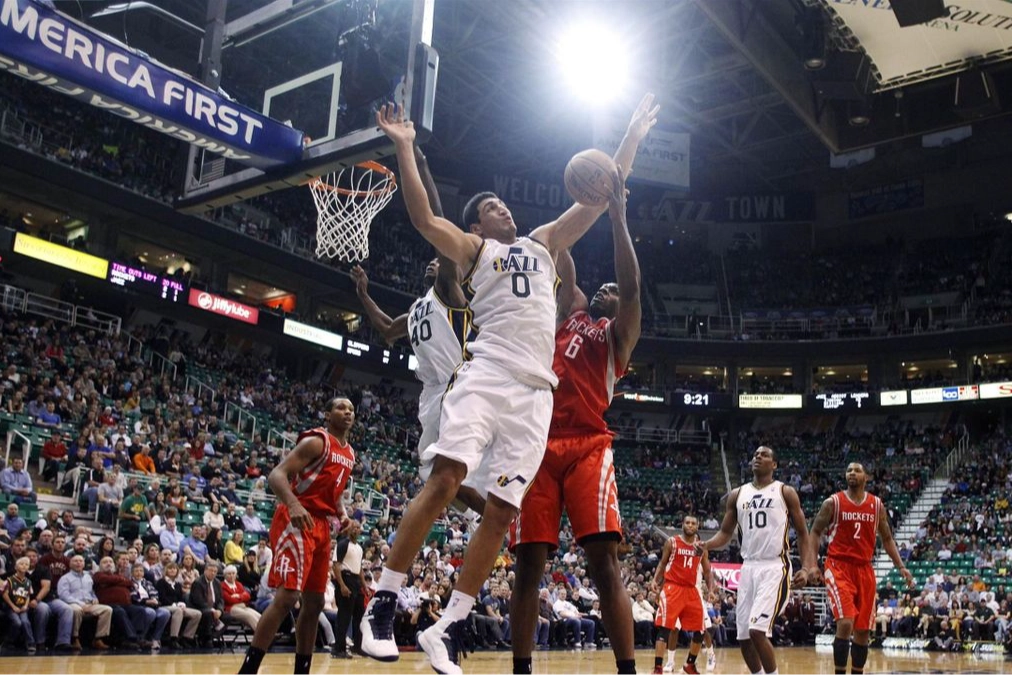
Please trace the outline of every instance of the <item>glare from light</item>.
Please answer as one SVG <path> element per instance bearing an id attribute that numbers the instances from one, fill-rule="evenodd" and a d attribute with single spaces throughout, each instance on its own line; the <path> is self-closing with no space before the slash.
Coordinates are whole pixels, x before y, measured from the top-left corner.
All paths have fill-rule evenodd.
<path id="1" fill-rule="evenodd" d="M 589 102 L 603 103 L 621 94 L 627 80 L 628 64 L 625 47 L 617 36 L 605 26 L 597 24 L 582 24 L 572 27 L 558 43 L 558 55 L 563 75 L 573 93 Z"/>

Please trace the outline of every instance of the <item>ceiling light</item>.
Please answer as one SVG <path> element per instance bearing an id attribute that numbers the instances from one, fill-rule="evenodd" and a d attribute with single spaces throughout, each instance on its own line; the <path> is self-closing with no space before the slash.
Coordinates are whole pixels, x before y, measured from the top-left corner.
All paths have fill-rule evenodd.
<path id="1" fill-rule="evenodd" d="M 619 96 L 627 79 L 628 68 L 626 51 L 619 37 L 603 24 L 582 23 L 573 26 L 561 38 L 556 49 L 564 78 L 568 81 L 572 92 L 585 101 L 591 103 L 604 103 Z"/>

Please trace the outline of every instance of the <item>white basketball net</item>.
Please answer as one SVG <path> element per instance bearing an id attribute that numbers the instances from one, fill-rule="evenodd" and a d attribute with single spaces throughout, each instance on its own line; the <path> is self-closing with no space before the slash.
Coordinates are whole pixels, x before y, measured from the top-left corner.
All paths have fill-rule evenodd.
<path id="1" fill-rule="evenodd" d="M 370 225 L 376 214 L 388 204 L 397 188 L 396 181 L 392 173 L 387 173 L 374 164 L 372 169 L 367 165 L 354 165 L 309 183 L 318 212 L 316 253 L 317 257 L 337 258 L 347 262 L 359 262 L 369 257 L 369 237 Z"/>

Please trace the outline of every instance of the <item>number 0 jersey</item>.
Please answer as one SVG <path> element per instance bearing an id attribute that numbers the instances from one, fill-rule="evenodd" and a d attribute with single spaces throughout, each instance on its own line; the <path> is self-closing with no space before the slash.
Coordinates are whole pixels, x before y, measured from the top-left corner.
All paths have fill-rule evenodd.
<path id="1" fill-rule="evenodd" d="M 553 416 L 549 433 L 550 438 L 599 433 L 610 433 L 603 417 L 613 398 L 615 383 L 623 373 L 619 369 L 614 348 L 613 321 L 604 317 L 596 321 L 585 311 L 578 311 L 571 314 L 556 330 L 553 370 L 560 380 L 554 395 Z"/>
<path id="2" fill-rule="evenodd" d="M 679 535 L 670 538 L 671 544 L 670 555 L 664 573 L 664 583 L 693 588 L 697 586 L 701 571 L 701 554 L 697 553 L 693 545 L 685 542 Z"/>
<path id="3" fill-rule="evenodd" d="M 845 490 L 831 496 L 834 503 L 834 519 L 827 532 L 829 542 L 828 557 L 864 564 L 870 563 L 874 557 L 881 500 L 876 496 L 866 493 L 863 501 L 859 504 L 852 501 Z"/>
<path id="4" fill-rule="evenodd" d="M 418 361 L 416 376 L 424 385 L 445 385 L 462 359 L 462 346 L 468 329 L 467 308 L 453 308 L 443 301 L 433 287 L 423 296 L 415 300 L 408 313 L 408 336 Z"/>
<path id="5" fill-rule="evenodd" d="M 738 530 L 741 542 L 740 552 L 744 561 L 769 561 L 785 558 L 788 554 L 788 513 L 783 494 L 783 482 L 774 481 L 762 489 L 758 489 L 751 483 L 746 483 L 740 487 L 736 504 L 737 510 Z"/>
<path id="6" fill-rule="evenodd" d="M 518 381 L 536 388 L 549 388 L 558 385 L 558 378 L 551 369 L 555 345 L 556 298 L 557 280 L 555 262 L 549 250 L 539 242 L 522 236 L 510 245 L 486 238 L 479 250 L 474 264 L 463 283 L 473 321 L 473 331 L 464 348 L 464 359 L 476 358 L 485 360 L 510 373 Z"/>
<path id="7" fill-rule="evenodd" d="M 319 436 L 324 442 L 324 449 L 320 457 L 309 464 L 291 480 L 291 487 L 300 503 L 312 516 L 336 516 L 342 493 L 354 467 L 355 455 L 351 446 L 343 444 L 323 427 L 303 431 L 299 436 L 299 441 L 311 436 Z"/>

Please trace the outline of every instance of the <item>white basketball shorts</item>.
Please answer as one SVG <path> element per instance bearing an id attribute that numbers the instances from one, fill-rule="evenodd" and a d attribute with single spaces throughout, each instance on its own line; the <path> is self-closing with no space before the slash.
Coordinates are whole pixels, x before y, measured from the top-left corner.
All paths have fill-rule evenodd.
<path id="1" fill-rule="evenodd" d="M 425 385 L 420 396 L 418 418 L 422 428 L 418 444 L 418 452 L 420 460 L 419 475 L 423 480 L 427 480 L 432 470 L 432 458 L 423 459 L 423 451 L 431 445 L 438 439 L 443 397 L 447 386 L 443 385 Z M 477 487 L 474 481 L 475 477 L 469 473 L 462 483 L 462 486 L 476 488 L 482 497 L 487 497 L 487 493 Z"/>
<path id="2" fill-rule="evenodd" d="M 763 631 L 767 636 L 771 636 L 774 619 L 784 610 L 790 594 L 790 582 L 792 574 L 790 562 L 777 559 L 768 561 L 745 561 L 742 566 L 737 598 L 737 639 L 742 640 L 749 639 L 749 630 Z"/>
<path id="3" fill-rule="evenodd" d="M 439 455 L 466 464 L 470 484 L 481 492 L 492 494 L 519 508 L 526 491 L 532 484 L 545 452 L 554 396 L 549 388 L 537 388 L 518 382 L 511 373 L 495 364 L 479 359 L 461 364 L 443 397 L 438 440 L 419 453 L 423 465 Z"/>

